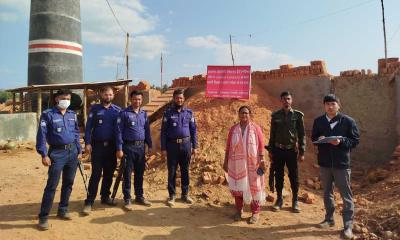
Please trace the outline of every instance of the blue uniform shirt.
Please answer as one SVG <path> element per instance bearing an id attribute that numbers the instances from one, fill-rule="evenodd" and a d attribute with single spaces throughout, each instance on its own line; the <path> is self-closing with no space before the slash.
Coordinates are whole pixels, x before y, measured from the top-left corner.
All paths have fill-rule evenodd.
<path id="1" fill-rule="evenodd" d="M 140 109 L 138 113 L 134 112 L 131 105 L 129 107 L 120 112 L 115 129 L 116 133 L 116 138 L 117 150 L 122 150 L 122 146 L 124 141 L 143 141 L 147 144 L 149 148 L 152 148 L 152 143 L 150 131 L 150 126 L 149 121 L 147 117 L 147 113 L 144 110 Z"/>
<path id="2" fill-rule="evenodd" d="M 197 135 L 196 124 L 194 116 L 192 110 L 187 108 L 183 108 L 180 113 L 173 107 L 169 107 L 164 113 L 162 121 L 161 134 L 161 150 L 166 150 L 166 144 L 168 139 L 174 139 L 187 137 L 191 137 L 192 148 L 197 148 Z"/>
<path id="3" fill-rule="evenodd" d="M 93 139 L 96 141 L 115 141 L 115 128 L 114 124 L 116 123 L 118 116 L 121 110 L 121 108 L 113 104 L 109 108 L 105 108 L 102 104 L 96 104 L 91 107 L 85 130 L 85 144 L 91 144 L 91 140 Z"/>
<path id="4" fill-rule="evenodd" d="M 37 134 L 36 145 L 36 149 L 39 154 L 43 157 L 47 156 L 46 140 L 49 145 L 65 145 L 75 143 L 77 147 L 79 153 L 81 153 L 81 148 L 79 140 L 79 130 L 76 113 L 71 110 L 67 110 L 63 116 L 58 108 L 54 107 L 46 110 L 41 114 L 40 123 Z"/>

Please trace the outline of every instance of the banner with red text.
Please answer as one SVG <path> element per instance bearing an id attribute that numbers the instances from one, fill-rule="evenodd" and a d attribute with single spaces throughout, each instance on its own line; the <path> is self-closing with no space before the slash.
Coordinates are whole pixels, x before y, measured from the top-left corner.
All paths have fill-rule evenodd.
<path id="1" fill-rule="evenodd" d="M 249 99 L 250 95 L 251 77 L 251 66 L 208 66 L 207 69 L 206 97 L 217 98 L 228 98 Z"/>

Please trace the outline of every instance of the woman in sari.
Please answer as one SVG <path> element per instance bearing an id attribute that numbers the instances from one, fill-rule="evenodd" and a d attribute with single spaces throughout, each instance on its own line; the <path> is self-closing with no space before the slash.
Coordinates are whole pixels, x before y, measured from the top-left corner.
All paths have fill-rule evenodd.
<path id="1" fill-rule="evenodd" d="M 229 132 L 226 148 L 225 159 L 223 168 L 228 174 L 228 184 L 231 192 L 235 199 L 235 204 L 237 212 L 234 216 L 234 221 L 240 221 L 242 218 L 244 203 L 250 204 L 252 215 L 249 220 L 249 224 L 253 224 L 258 221 L 262 203 L 265 203 L 265 182 L 263 172 L 265 171 L 264 150 L 264 142 L 261 129 L 258 125 L 251 121 L 251 109 L 247 106 L 243 106 L 239 108 L 239 123 L 232 126 Z"/>

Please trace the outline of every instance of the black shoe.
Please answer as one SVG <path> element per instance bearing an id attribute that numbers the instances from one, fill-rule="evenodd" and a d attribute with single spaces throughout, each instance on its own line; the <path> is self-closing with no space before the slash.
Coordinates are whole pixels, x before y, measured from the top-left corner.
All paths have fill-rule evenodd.
<path id="1" fill-rule="evenodd" d="M 193 204 L 194 200 L 190 197 L 187 195 L 182 195 L 181 200 L 185 203 L 189 204 Z"/>
<path id="2" fill-rule="evenodd" d="M 292 207 L 292 211 L 295 213 L 300 213 L 301 211 L 300 206 L 299 208 L 298 202 L 296 199 L 294 202 L 293 200 Z"/>
<path id="3" fill-rule="evenodd" d="M 272 210 L 275 212 L 277 212 L 281 210 L 283 204 L 283 200 L 282 198 L 278 198 L 276 201 L 276 203 L 272 206 Z"/>
<path id="4" fill-rule="evenodd" d="M 124 209 L 127 211 L 133 211 L 133 205 L 131 200 L 129 199 L 127 200 L 125 200 L 124 205 Z"/>
<path id="5" fill-rule="evenodd" d="M 324 229 L 326 228 L 335 226 L 335 222 L 333 221 L 332 221 L 325 220 L 323 221 L 316 226 L 319 228 Z"/>
<path id="6" fill-rule="evenodd" d="M 48 220 L 46 219 L 39 219 L 38 228 L 43 231 L 45 231 L 49 229 Z"/>
<path id="7" fill-rule="evenodd" d="M 110 198 L 105 198 L 101 199 L 101 204 L 111 206 L 116 206 L 116 202 L 115 204 Z"/>
<path id="8" fill-rule="evenodd" d="M 85 216 L 91 215 L 90 214 L 92 210 L 92 205 L 90 204 L 85 204 L 82 210 L 82 214 Z"/>
<path id="9" fill-rule="evenodd" d="M 135 199 L 135 203 L 146 206 L 151 206 L 152 204 L 152 203 L 143 197 L 138 197 Z"/>
<path id="10" fill-rule="evenodd" d="M 69 213 L 70 212 L 66 212 L 58 211 L 57 213 L 57 217 L 63 220 L 72 220 L 72 218 Z"/>

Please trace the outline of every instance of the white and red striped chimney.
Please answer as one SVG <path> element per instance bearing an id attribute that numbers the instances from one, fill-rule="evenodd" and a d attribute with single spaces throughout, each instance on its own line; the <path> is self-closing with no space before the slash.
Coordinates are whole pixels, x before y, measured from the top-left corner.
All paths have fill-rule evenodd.
<path id="1" fill-rule="evenodd" d="M 70 0 L 66 1 L 56 0 L 32 0 L 31 3 L 29 40 L 28 75 L 28 86 L 32 85 L 64 83 L 77 83 L 82 82 L 83 75 L 82 70 L 82 56 L 81 33 L 80 6 L 80 0 Z"/>

